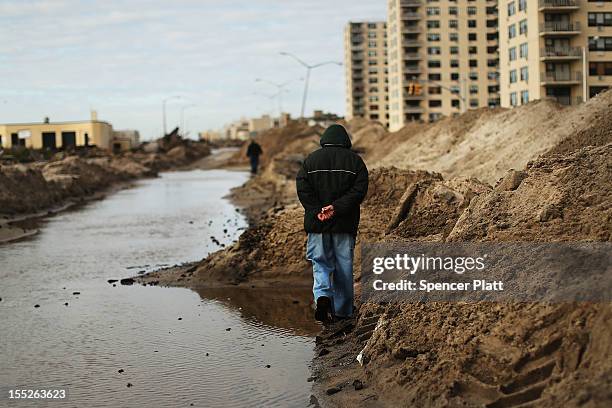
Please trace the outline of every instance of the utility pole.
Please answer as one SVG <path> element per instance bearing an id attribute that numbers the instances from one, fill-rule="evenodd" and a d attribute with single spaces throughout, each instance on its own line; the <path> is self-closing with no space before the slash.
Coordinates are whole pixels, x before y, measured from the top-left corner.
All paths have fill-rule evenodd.
<path id="1" fill-rule="evenodd" d="M 305 62 L 294 54 L 287 52 L 280 52 L 280 55 L 291 57 L 295 60 L 300 64 L 306 68 L 305 85 L 302 101 L 301 112 L 301 118 L 304 118 L 307 99 L 309 89 L 309 85 L 311 72 L 314 69 L 325 65 L 334 64 L 340 66 L 344 65 L 340 62 L 334 61 L 328 61 L 312 65 Z"/>

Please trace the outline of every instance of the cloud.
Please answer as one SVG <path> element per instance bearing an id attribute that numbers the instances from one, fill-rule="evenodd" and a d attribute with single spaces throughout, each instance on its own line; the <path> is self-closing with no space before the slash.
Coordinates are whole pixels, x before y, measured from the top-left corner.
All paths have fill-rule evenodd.
<path id="1" fill-rule="evenodd" d="M 307 61 L 343 60 L 343 28 L 348 20 L 384 19 L 386 2 L 382 0 L 291 1 L 269 0 L 179 0 L 171 2 L 164 0 L 105 1 L 55 0 L 51 1 L 3 0 L 0 5 L 0 91 L 10 96 L 0 112 L 0 122 L 31 121 L 49 114 L 58 119 L 78 119 L 69 115 L 86 115 L 91 106 L 97 108 L 103 118 L 120 127 L 141 129 L 146 134 L 159 120 L 159 104 L 164 95 L 181 93 L 198 104 L 194 125 L 203 128 L 219 127 L 231 119 L 261 113 L 263 107 L 270 106 L 269 100 L 252 95 L 255 90 L 266 91 L 253 81 L 259 76 L 281 82 L 304 76 L 304 69 L 290 59 L 279 55 L 282 50 L 294 52 Z M 344 68 L 330 66 L 314 70 L 308 110 L 315 107 L 344 113 Z M 299 113 L 302 85 L 296 82 L 284 98 L 284 104 L 294 115 Z"/>

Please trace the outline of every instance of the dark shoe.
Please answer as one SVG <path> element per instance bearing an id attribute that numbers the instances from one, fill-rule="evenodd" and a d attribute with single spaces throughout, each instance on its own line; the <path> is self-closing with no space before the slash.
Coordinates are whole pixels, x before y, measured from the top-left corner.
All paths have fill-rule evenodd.
<path id="1" fill-rule="evenodd" d="M 326 322 L 329 320 L 329 316 L 331 309 L 331 303 L 329 298 L 325 296 L 320 296 L 317 300 L 315 315 L 315 320 L 322 322 Z"/>

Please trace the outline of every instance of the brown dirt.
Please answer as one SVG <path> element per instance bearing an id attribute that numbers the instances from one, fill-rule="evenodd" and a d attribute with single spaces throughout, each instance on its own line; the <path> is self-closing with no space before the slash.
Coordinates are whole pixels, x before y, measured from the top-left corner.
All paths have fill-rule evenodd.
<path id="1" fill-rule="evenodd" d="M 362 219 L 358 241 L 435 241 L 440 242 L 483 241 L 610 241 L 612 228 L 612 151 L 610 111 L 612 92 L 607 92 L 579 107 L 563 108 L 549 101 L 536 102 L 511 110 L 479 110 L 432 124 L 411 124 L 397 133 L 386 133 L 379 124 L 358 120 L 346 124 L 353 133 L 355 150 L 361 152 L 371 170 L 369 192 L 362 206 Z M 404 406 L 477 406 L 504 407 L 611 406 L 612 364 L 610 360 L 612 325 L 611 304 L 480 303 L 381 304 L 361 304 L 356 319 L 331 325 L 318 338 L 314 368 L 316 397 L 322 405 L 387 407 Z M 153 279 L 169 285 L 206 286 L 234 284 L 255 285 L 269 281 L 284 285 L 311 280 L 309 266 L 304 259 L 305 234 L 301 231 L 303 211 L 296 203 L 294 179 L 300 160 L 315 147 L 319 130 L 298 127 L 265 135 L 262 140 L 268 153 L 262 173 L 234 191 L 233 198 L 246 209 L 252 224 L 236 244 L 175 275 L 160 273 L 142 279 Z M 357 249 L 355 277 L 359 294 L 360 267 Z M 363 349 L 363 367 L 355 360 Z"/>
<path id="2" fill-rule="evenodd" d="M 37 231 L 18 227 L 11 228 L 10 222 L 64 210 L 74 204 L 100 197 L 105 191 L 139 178 L 156 176 L 159 170 L 164 169 L 178 168 L 209 154 L 211 150 L 204 144 L 189 142 L 172 148 L 167 154 L 137 152 L 116 156 L 95 150 L 77 155 L 56 154 L 51 161 L 25 164 L 0 165 L 0 225 L 4 230 L 0 232 L 0 242 L 5 242 L 33 234 Z"/>

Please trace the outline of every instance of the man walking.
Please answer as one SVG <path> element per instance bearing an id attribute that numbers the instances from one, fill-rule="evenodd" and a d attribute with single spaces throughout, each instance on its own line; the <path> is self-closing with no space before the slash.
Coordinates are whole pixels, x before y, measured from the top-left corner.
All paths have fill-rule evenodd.
<path id="1" fill-rule="evenodd" d="M 256 142 L 254 138 L 252 138 L 247 150 L 246 156 L 250 158 L 251 172 L 252 174 L 256 174 L 258 170 L 259 162 L 259 157 L 263 152 L 261 146 Z"/>
<path id="2" fill-rule="evenodd" d="M 314 279 L 313 292 L 316 305 L 315 319 L 324 322 L 334 317 L 341 318 L 351 317 L 353 312 L 353 254 L 360 216 L 360 205 L 366 195 L 368 187 L 368 171 L 362 159 L 351 150 L 351 141 L 345 128 L 340 125 L 332 125 L 324 133 L 320 141 L 321 149 L 311 153 L 304 161 L 296 179 L 298 197 L 305 210 L 304 227 L 308 234 L 307 259 L 312 262 Z"/>

